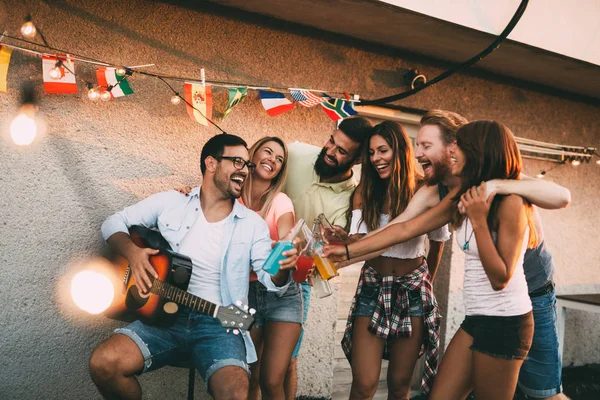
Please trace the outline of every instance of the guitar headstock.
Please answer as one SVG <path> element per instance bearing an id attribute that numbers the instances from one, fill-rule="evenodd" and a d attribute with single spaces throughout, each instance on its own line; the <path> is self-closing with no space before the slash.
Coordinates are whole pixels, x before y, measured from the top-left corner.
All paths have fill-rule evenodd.
<path id="1" fill-rule="evenodd" d="M 220 306 L 217 312 L 216 318 L 220 320 L 222 327 L 233 330 L 234 334 L 238 334 L 240 330 L 249 330 L 254 322 L 254 316 L 255 310 L 248 307 L 248 305 L 244 305 L 240 300 L 234 304 L 226 306 Z"/>

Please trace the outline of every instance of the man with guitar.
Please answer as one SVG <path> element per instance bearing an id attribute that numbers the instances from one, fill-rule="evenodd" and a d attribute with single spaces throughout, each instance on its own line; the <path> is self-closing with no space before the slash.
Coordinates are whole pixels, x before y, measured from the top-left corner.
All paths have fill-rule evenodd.
<path id="1" fill-rule="evenodd" d="M 109 217 L 102 226 L 102 234 L 112 248 L 128 260 L 133 279 L 142 295 L 149 294 L 153 280 L 159 276 L 149 261 L 159 250 L 137 247 L 128 234 L 130 227 L 136 225 L 158 229 L 174 251 L 190 258 L 193 266 L 188 291 L 191 295 L 221 306 L 247 300 L 250 265 L 268 290 L 280 294 L 285 292 L 291 279 L 290 269 L 294 268 L 297 257 L 296 248 L 283 254 L 288 257 L 281 262 L 281 270 L 273 277 L 261 269 L 271 250 L 271 241 L 267 224 L 259 215 L 247 209 L 234 200 L 240 197 L 243 184 L 249 172 L 255 167 L 250 161 L 245 140 L 233 135 L 221 134 L 210 139 L 203 148 L 200 161 L 204 184 L 185 196 L 175 191 L 158 193 Z M 141 399 L 141 388 L 135 376 L 188 358 L 202 375 L 211 394 L 217 399 L 242 399 L 248 397 L 248 364 L 256 361 L 256 353 L 248 334 L 231 334 L 215 317 L 180 306 L 175 322 L 169 327 L 151 326 L 138 320 L 118 330 L 95 349 L 90 360 L 90 375 L 105 399 Z"/>

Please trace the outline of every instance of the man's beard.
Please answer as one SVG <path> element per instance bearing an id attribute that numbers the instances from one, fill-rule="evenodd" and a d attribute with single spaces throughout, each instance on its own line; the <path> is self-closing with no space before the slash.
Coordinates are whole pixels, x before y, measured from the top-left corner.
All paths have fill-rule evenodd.
<path id="1" fill-rule="evenodd" d="M 319 177 L 323 179 L 327 179 L 337 175 L 345 173 L 351 169 L 353 162 L 350 162 L 346 164 L 331 166 L 325 162 L 326 148 L 323 148 L 316 160 L 314 168 Z"/>
<path id="2" fill-rule="evenodd" d="M 234 191 L 231 186 L 231 181 L 227 177 L 222 174 L 218 173 L 214 175 L 214 182 L 215 186 L 222 194 L 224 199 L 238 199 L 241 195 L 241 190 L 239 194 Z"/>
<path id="3" fill-rule="evenodd" d="M 431 186 L 441 183 L 451 174 L 451 170 L 449 166 L 449 157 L 447 156 L 441 160 L 437 161 L 428 160 L 430 161 L 433 172 L 434 173 L 430 176 L 425 175 L 424 178 L 426 185 Z"/>

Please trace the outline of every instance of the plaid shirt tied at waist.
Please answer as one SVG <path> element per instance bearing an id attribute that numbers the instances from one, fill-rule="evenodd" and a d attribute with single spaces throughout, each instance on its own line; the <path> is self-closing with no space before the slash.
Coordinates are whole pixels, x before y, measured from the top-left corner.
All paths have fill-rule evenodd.
<path id="1" fill-rule="evenodd" d="M 389 338 L 411 337 L 412 333 L 411 320 L 409 314 L 409 292 L 420 290 L 423 307 L 423 316 L 426 332 L 420 354 L 425 353 L 425 363 L 422 381 L 422 387 L 426 394 L 430 392 L 438 366 L 440 333 L 439 332 L 441 318 L 436 300 L 433 293 L 433 289 L 426 261 L 424 260 L 420 266 L 410 273 L 403 276 L 381 276 L 366 262 L 362 269 L 356 292 L 352 302 L 344 335 L 341 344 L 348 361 L 351 361 L 352 339 L 352 332 L 357 300 L 361 293 L 363 286 L 375 286 L 380 289 L 377 304 L 369 325 L 368 330 L 376 336 L 386 340 L 383 358 L 389 361 Z M 392 295 L 396 287 L 398 296 L 392 302 Z"/>

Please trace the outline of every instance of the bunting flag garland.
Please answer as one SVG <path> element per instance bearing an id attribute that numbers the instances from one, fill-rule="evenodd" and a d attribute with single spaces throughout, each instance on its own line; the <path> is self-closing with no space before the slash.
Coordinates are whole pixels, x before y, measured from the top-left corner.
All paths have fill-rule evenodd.
<path id="1" fill-rule="evenodd" d="M 269 115 L 273 117 L 279 115 L 288 111 L 294 108 L 295 104 L 289 101 L 282 93 L 271 91 L 259 90 L 260 95 L 261 99 L 261 103 Z"/>
<path id="2" fill-rule="evenodd" d="M 334 121 L 346 118 L 353 115 L 356 115 L 357 113 L 354 109 L 352 102 L 349 102 L 342 99 L 337 98 L 335 99 L 330 99 L 322 103 L 321 105 L 326 114 Z"/>
<path id="3" fill-rule="evenodd" d="M 69 55 L 63 56 L 54 56 L 44 55 L 42 58 L 44 89 L 47 94 L 77 94 L 78 92 L 75 74 L 74 64 Z M 60 71 L 60 76 L 58 79 L 54 79 L 49 73 L 56 67 L 58 67 Z M 59 60 L 65 65 L 58 66 L 56 65 Z"/>
<path id="4" fill-rule="evenodd" d="M 7 88 L 7 76 L 8 68 L 12 51 L 12 49 L 0 45 L 0 92 L 6 92 Z"/>
<path id="5" fill-rule="evenodd" d="M 119 77 L 116 73 L 116 68 L 108 67 L 96 68 L 96 75 L 99 86 L 106 87 L 112 86 L 112 89 L 110 90 L 111 98 L 115 98 L 133 94 L 133 91 L 125 77 Z"/>
<path id="6" fill-rule="evenodd" d="M 207 118 L 212 120 L 212 86 L 208 85 L 204 86 L 200 83 L 185 82 L 184 87 L 184 92 L 186 103 L 187 101 L 186 107 L 188 115 L 199 123 L 205 126 L 208 126 Z M 193 106 L 192 108 L 189 104 Z"/>
<path id="7" fill-rule="evenodd" d="M 302 89 L 291 89 L 290 92 L 291 96 L 294 100 L 300 104 L 305 107 L 312 107 L 321 103 L 330 98 L 328 95 L 322 96 L 316 95 L 308 90 Z"/>
<path id="8" fill-rule="evenodd" d="M 246 97 L 247 93 L 247 88 L 239 87 L 234 88 L 228 88 L 228 94 L 229 98 L 227 107 L 223 115 L 223 119 L 225 119 L 236 105 L 237 105 Z"/>

